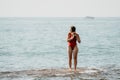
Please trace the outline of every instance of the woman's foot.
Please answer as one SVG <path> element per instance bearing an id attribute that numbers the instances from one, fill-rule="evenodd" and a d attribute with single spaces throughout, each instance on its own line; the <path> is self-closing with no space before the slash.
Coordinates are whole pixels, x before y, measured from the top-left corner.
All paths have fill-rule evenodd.
<path id="1" fill-rule="evenodd" d="M 74 69 L 74 72 L 77 73 L 77 71 L 78 70 Z"/>
<path id="2" fill-rule="evenodd" d="M 69 71 L 72 71 L 72 68 L 69 68 Z"/>

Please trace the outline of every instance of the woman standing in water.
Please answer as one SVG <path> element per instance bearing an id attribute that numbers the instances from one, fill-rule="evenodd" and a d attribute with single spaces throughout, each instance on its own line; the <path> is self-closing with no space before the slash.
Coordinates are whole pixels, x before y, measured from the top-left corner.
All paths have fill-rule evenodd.
<path id="1" fill-rule="evenodd" d="M 69 69 L 71 72 L 72 68 L 72 56 L 73 54 L 74 62 L 74 70 L 76 73 L 77 62 L 77 58 L 78 50 L 77 43 L 76 42 L 80 43 L 81 41 L 79 36 L 76 32 L 76 30 L 75 26 L 71 26 L 70 31 L 68 34 L 67 38 L 68 46 L 68 50 L 69 64 Z"/>

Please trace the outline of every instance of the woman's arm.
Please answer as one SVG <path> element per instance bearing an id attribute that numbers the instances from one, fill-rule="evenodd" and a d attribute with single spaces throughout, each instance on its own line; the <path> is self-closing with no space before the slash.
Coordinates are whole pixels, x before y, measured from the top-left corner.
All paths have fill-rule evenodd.
<path id="1" fill-rule="evenodd" d="M 71 38 L 70 33 L 68 33 L 67 40 L 67 42 L 71 41 L 74 37 L 73 34 Z"/>
<path id="2" fill-rule="evenodd" d="M 78 43 L 81 43 L 81 40 L 78 34 L 77 35 L 77 39 Z"/>

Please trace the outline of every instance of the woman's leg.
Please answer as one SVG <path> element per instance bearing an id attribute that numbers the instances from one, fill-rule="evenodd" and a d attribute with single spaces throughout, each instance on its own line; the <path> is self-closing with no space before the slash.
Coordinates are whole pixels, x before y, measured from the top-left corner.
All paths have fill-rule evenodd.
<path id="1" fill-rule="evenodd" d="M 78 48 L 79 47 L 75 46 L 73 56 L 74 54 L 74 71 L 76 71 L 77 64 L 77 60 Z"/>
<path id="2" fill-rule="evenodd" d="M 68 48 L 68 52 L 69 64 L 69 69 L 72 70 L 72 49 L 69 45 Z"/>

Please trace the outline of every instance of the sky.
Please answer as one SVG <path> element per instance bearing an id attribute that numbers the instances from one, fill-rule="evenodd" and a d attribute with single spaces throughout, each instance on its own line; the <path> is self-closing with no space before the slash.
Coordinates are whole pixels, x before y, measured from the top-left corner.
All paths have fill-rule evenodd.
<path id="1" fill-rule="evenodd" d="M 83 17 L 87 16 L 100 17 L 120 17 L 120 0 L 0 0 L 0 17 Z"/>

